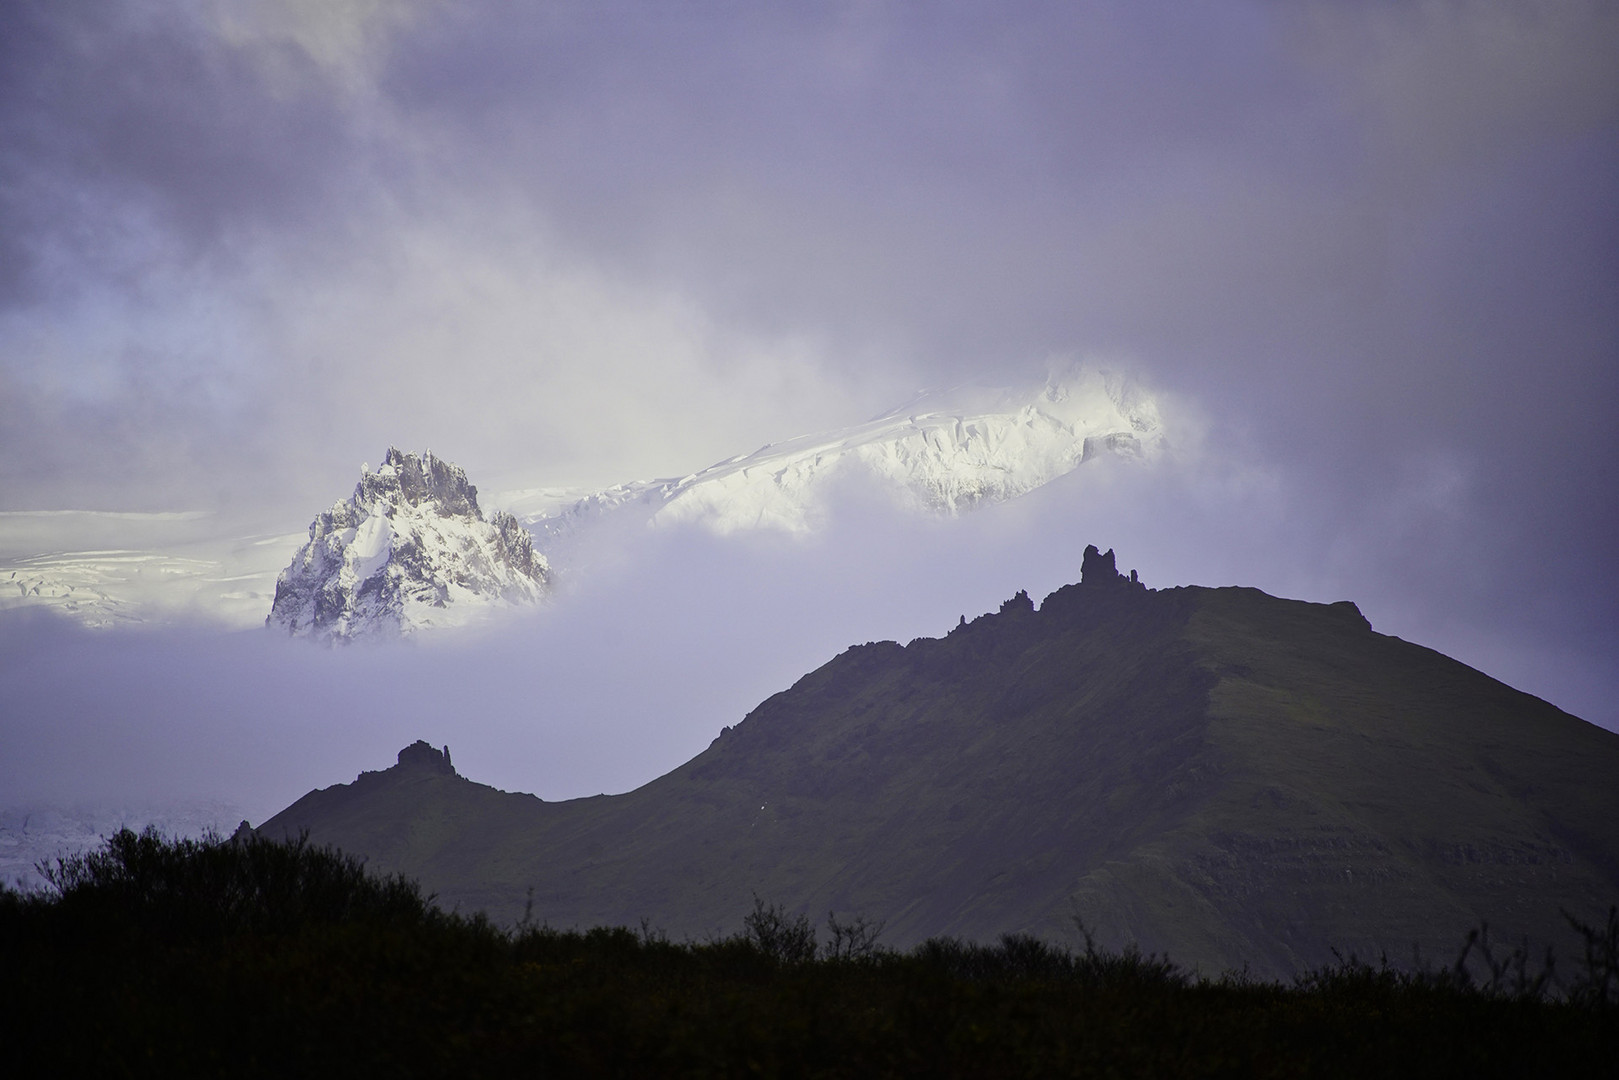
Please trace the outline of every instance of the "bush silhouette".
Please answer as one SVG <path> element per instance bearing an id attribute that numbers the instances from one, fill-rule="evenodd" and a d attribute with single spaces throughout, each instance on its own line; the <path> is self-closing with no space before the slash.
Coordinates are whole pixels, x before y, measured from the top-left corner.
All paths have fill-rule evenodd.
<path id="1" fill-rule="evenodd" d="M 763 954 L 781 963 L 800 964 L 812 961 L 816 958 L 818 948 L 814 929 L 808 917 L 803 915 L 792 916 L 778 903 L 767 903 L 755 893 L 753 911 L 744 917 L 745 938 Z"/>
<path id="2" fill-rule="evenodd" d="M 885 925 L 882 921 L 868 919 L 864 914 L 858 913 L 846 920 L 840 920 L 834 912 L 829 912 L 827 921 L 830 938 L 824 954 L 827 960 L 849 962 L 869 961 L 878 956 L 881 951 L 877 941 Z"/>
<path id="3" fill-rule="evenodd" d="M 416 923 L 443 918 L 415 883 L 399 876 L 379 878 L 366 873 L 362 861 L 332 849 L 310 846 L 305 835 L 285 843 L 252 836 L 227 842 L 217 838 L 166 840 L 151 828 L 139 834 L 125 828 L 106 840 L 104 848 L 40 866 L 64 914 L 111 919 L 165 937 L 202 938 L 241 933 L 280 933 L 343 922 Z"/>
<path id="4" fill-rule="evenodd" d="M 830 941 L 821 948 L 808 917 L 756 896 L 737 936 L 677 944 L 649 928 L 552 929 L 529 918 L 514 930 L 440 911 L 410 880 L 368 874 L 359 860 L 306 842 L 166 840 L 154 833 L 119 832 L 101 850 L 51 866 L 48 893 L 0 889 L 0 1024 L 8 1063 L 41 1060 L 65 1075 L 598 1075 L 1357 1075 L 1589 1075 L 1619 1058 L 1618 912 L 1596 927 L 1575 922 L 1587 940 L 1585 972 L 1560 990 L 1531 969 L 1526 946 L 1501 954 L 1481 927 L 1452 967 L 1407 973 L 1350 959 L 1285 986 L 1237 978 L 1196 979 L 1162 957 L 1102 949 L 1088 933 L 1080 951 L 1017 933 L 987 945 L 940 937 L 903 952 L 877 947 L 881 924 L 859 915 L 827 918 Z"/>
<path id="5" fill-rule="evenodd" d="M 1619 1005 L 1619 904 L 1609 907 L 1605 924 L 1595 927 L 1585 924 L 1567 911 L 1563 913 L 1570 925 L 1584 940 L 1583 972 L 1569 988 L 1569 998 L 1576 1003 L 1596 1008 L 1605 1008 Z"/>

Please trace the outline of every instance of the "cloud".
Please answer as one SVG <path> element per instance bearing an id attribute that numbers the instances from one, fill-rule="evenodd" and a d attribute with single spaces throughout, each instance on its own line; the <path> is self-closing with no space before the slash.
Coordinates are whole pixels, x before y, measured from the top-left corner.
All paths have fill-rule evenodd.
<path id="1" fill-rule="evenodd" d="M 252 230 L 308 227 L 330 211 L 331 184 L 356 163 L 343 152 L 354 147 L 342 105 L 316 66 L 284 53 L 280 62 L 297 67 L 298 80 L 271 87 L 250 52 L 226 46 L 183 6 L 152 4 L 13 5 L 0 68 L 6 72 L 0 119 L 6 149 L 0 162 L 6 181 L 0 220 L 16 257 L 6 303 L 75 290 L 80 272 L 111 277 L 138 291 L 138 274 L 169 261 L 224 257 L 224 248 Z"/>

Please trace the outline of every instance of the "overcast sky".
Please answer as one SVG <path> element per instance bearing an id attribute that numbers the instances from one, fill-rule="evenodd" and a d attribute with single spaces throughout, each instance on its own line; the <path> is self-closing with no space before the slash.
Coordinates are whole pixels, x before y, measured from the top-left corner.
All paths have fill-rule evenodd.
<path id="1" fill-rule="evenodd" d="M 744 658 L 704 675 L 724 699 L 639 682 L 631 712 L 685 692 L 681 730 L 655 762 L 552 767 L 529 787 L 596 790 L 640 781 L 702 745 L 731 716 L 854 640 L 945 630 L 928 622 L 1017 587 L 1056 588 L 1065 548 L 1015 531 L 1073 527 L 1154 584 L 1252 584 L 1311 600 L 1356 599 L 1380 629 L 1437 647 L 1606 725 L 1619 726 L 1619 6 L 1604 2 L 847 4 L 8 0 L 0 6 L 0 509 L 205 510 L 255 527 L 299 529 L 388 447 L 429 448 L 462 465 L 483 490 L 678 474 L 792 434 L 857 422 L 927 386 L 1025 381 L 1055 356 L 1129 370 L 1180 420 L 1181 472 L 1133 484 L 1128 476 L 1061 488 L 1089 511 L 1056 505 L 957 528 L 920 562 L 905 528 L 847 515 L 844 536 L 743 558 L 714 547 L 642 551 L 643 568 L 602 587 L 592 619 L 611 609 L 641 626 L 616 662 L 648 671 L 678 664 L 657 645 L 669 632 Z M 88 638 L 47 621 L 11 621 L 8 673 L 89 663 L 84 731 L 56 746 L 89 746 L 131 700 L 143 731 L 203 726 L 222 706 L 200 687 L 128 680 L 203 648 L 194 640 Z M 741 630 L 721 606 L 691 624 L 669 610 L 633 610 L 649 567 L 704 567 L 703 594 L 761 587 L 778 610 Z M 49 696 L 12 696 L 6 737 L 40 749 Z M 503 709 L 523 692 L 435 645 L 443 670 L 491 681 L 487 692 Z M 866 583 L 866 601 L 821 604 L 825 586 L 760 586 L 784 577 Z M 769 658 L 732 647 L 776 621 L 806 628 Z M 582 685 L 545 722 L 590 745 Z M 380 661 L 245 660 L 259 644 L 227 643 L 241 671 Z M 850 522 L 889 531 L 867 544 Z"/>

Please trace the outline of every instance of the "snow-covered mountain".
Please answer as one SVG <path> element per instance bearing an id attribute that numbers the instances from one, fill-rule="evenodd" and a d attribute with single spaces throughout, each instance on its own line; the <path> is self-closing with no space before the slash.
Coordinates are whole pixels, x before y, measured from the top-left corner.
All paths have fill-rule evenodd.
<path id="1" fill-rule="evenodd" d="M 512 515 L 497 511 L 486 519 L 478 507 L 477 492 L 462 469 L 429 453 L 418 456 L 390 448 L 375 473 L 365 466 L 353 496 L 317 516 L 309 529 L 309 538 L 278 579 L 268 624 L 292 635 L 339 641 L 361 637 L 396 636 L 429 627 L 463 624 L 486 612 L 491 605 L 535 602 L 546 592 L 550 570 L 544 557 L 534 551 L 532 537 Z"/>
<path id="2" fill-rule="evenodd" d="M 876 482 L 900 504 L 918 511 L 951 514 L 1020 496 L 1102 455 L 1150 460 L 1164 448 L 1166 435 L 1153 399 L 1125 379 L 1104 373 L 1069 370 L 1022 391 L 963 388 L 923 394 L 860 425 L 771 444 L 685 476 L 622 483 L 606 489 L 537 487 L 503 493 L 489 500 L 499 512 L 485 520 L 462 470 L 436 458 L 390 452 L 382 468 L 364 474 L 353 498 L 318 516 L 306 535 L 276 531 L 247 536 L 226 533 L 210 512 L 134 514 L 81 511 L 0 511 L 0 610 L 47 607 L 90 627 L 200 619 L 243 627 L 265 622 L 293 634 L 340 639 L 464 623 L 490 607 L 538 599 L 551 585 L 551 566 L 533 544 L 562 568 L 587 565 L 595 529 L 612 521 L 619 526 L 696 524 L 722 534 L 763 527 L 802 533 L 820 525 L 841 480 Z"/>
<path id="3" fill-rule="evenodd" d="M 768 445 L 683 477 L 631 482 L 567 500 L 557 489 L 535 489 L 503 495 L 502 504 L 544 540 L 562 540 L 609 513 L 637 509 L 655 524 L 700 523 L 719 533 L 762 527 L 801 532 L 812 529 L 833 482 L 856 473 L 879 480 L 903 505 L 950 514 L 1017 497 L 1104 453 L 1147 459 L 1163 449 L 1164 435 L 1155 402 L 1124 378 L 1085 370 L 1052 378 L 1032 393 L 966 387 L 918 395 L 904 405 L 857 426 Z"/>

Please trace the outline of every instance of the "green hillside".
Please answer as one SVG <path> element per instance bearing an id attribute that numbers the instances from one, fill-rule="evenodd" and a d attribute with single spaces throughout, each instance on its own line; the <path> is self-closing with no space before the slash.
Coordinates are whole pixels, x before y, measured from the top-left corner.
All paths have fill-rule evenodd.
<path id="1" fill-rule="evenodd" d="M 1412 945 L 1448 961 L 1467 928 L 1488 920 L 1494 935 L 1573 946 L 1559 909 L 1595 919 L 1619 893 L 1619 738 L 1430 650 L 1373 632 L 1353 605 L 1284 601 L 1251 589 L 1147 589 L 1087 567 L 1087 583 L 1060 588 L 1038 607 L 1020 597 L 938 639 L 856 646 L 766 701 L 689 763 L 631 793 L 555 803 L 497 791 L 454 774 L 440 755 L 419 743 L 396 767 L 308 795 L 260 828 L 275 837 L 307 828 L 313 840 L 366 856 L 374 869 L 411 875 L 448 905 L 513 922 L 526 910 L 555 927 L 650 923 L 679 938 L 735 932 L 755 893 L 816 917 L 856 911 L 886 921 L 885 943 L 902 947 L 941 934 L 988 941 L 1007 931 L 1073 941 L 1076 915 L 1109 947 L 1132 942 L 1211 972 L 1248 965 L 1255 974 L 1282 976 L 1332 960 L 1331 948 L 1407 961 Z"/>

